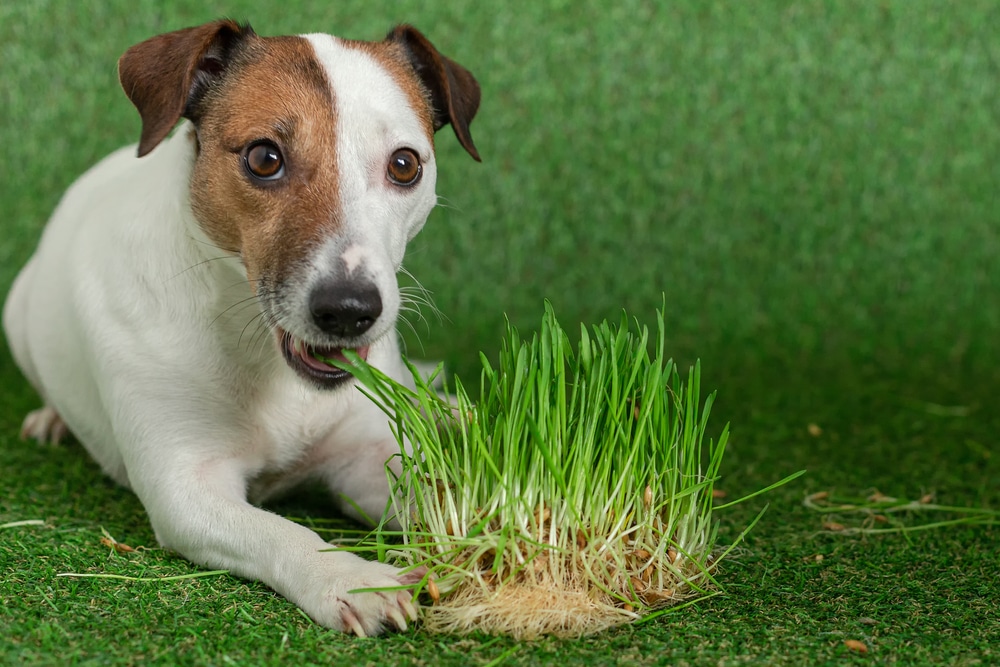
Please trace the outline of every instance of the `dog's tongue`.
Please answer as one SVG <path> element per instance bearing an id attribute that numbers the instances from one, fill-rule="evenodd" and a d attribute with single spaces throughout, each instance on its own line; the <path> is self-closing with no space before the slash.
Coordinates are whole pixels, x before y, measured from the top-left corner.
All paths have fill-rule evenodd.
<path id="1" fill-rule="evenodd" d="M 335 367 L 332 362 L 349 362 L 346 357 L 342 348 L 324 347 L 308 347 L 302 351 L 301 356 L 305 364 L 317 370 L 324 371 L 328 371 Z M 367 357 L 368 347 L 353 350 L 363 359 Z"/>

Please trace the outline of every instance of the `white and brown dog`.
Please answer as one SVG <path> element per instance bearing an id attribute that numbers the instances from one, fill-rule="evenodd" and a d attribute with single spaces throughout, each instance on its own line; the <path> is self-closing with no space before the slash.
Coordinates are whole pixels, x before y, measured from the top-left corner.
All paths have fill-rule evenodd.
<path id="1" fill-rule="evenodd" d="M 347 41 L 323 34 L 262 39 L 247 25 L 220 21 L 151 38 L 129 49 L 119 61 L 119 80 L 143 119 L 140 143 L 108 156 L 72 185 L 48 223 L 37 251 L 17 277 L 4 308 L 3 323 L 15 360 L 45 403 L 25 419 L 23 435 L 55 441 L 69 429 L 110 476 L 139 495 L 161 544 L 200 564 L 262 581 L 298 605 L 320 624 L 365 635 L 405 626 L 415 613 L 410 592 L 349 592 L 413 584 L 416 576 L 344 552 L 320 553 L 330 545 L 309 529 L 250 504 L 310 478 L 321 478 L 337 497 L 350 498 L 344 509 L 380 517 L 389 498 L 384 466 L 398 448 L 384 415 L 351 384 L 349 375 L 325 363 L 349 348 L 394 378 L 406 381 L 395 331 L 401 300 L 396 278 L 407 242 L 420 230 L 436 202 L 434 131 L 450 123 L 462 146 L 478 160 L 468 127 L 479 106 L 480 89 L 470 72 L 442 55 L 415 28 L 399 26 L 380 42 Z"/>

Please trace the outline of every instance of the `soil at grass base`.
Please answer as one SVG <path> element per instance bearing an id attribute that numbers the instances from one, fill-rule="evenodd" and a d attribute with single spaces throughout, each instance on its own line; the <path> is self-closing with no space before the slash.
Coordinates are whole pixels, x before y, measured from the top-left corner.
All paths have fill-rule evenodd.
<path id="1" fill-rule="evenodd" d="M 510 636 L 519 640 L 531 640 L 547 635 L 565 638 L 575 638 L 601 631 L 639 618 L 638 614 L 595 601 L 585 591 L 560 589 L 533 583 L 513 583 L 490 591 L 473 585 L 463 587 L 439 602 L 423 609 L 423 624 L 427 631 L 452 634 L 464 634 L 474 631 Z"/>
<path id="2" fill-rule="evenodd" d="M 422 608 L 423 627 L 432 633 L 465 634 L 474 631 L 509 636 L 519 640 L 532 640 L 546 635 L 564 638 L 577 638 L 637 620 L 655 609 L 647 606 L 641 613 L 624 608 L 605 592 L 582 579 L 570 584 L 554 581 L 552 576 L 546 573 L 541 576 L 521 577 L 498 587 L 470 580 L 437 602 Z M 664 590 L 657 608 L 683 601 L 690 596 Z"/>

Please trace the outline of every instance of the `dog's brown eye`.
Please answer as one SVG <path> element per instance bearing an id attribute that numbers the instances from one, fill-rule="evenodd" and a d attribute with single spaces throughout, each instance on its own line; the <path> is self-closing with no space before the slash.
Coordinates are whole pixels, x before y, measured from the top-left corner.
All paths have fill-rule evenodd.
<path id="1" fill-rule="evenodd" d="M 260 142 L 250 146 L 247 150 L 244 159 L 246 167 L 251 175 L 262 180 L 274 180 L 280 178 L 284 172 L 284 163 L 282 155 L 279 149 L 269 142 Z"/>
<path id="2" fill-rule="evenodd" d="M 422 171 L 421 165 L 418 157 L 415 152 L 409 149 L 400 149 L 393 153 L 389 162 L 387 172 L 389 179 L 394 183 L 398 185 L 408 186 L 416 183 L 420 176 Z"/>

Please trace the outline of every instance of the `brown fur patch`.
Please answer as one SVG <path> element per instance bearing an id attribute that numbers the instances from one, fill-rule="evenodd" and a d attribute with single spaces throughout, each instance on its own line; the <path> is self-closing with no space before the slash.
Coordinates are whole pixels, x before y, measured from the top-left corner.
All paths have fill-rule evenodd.
<path id="1" fill-rule="evenodd" d="M 300 37 L 252 38 L 241 44 L 220 83 L 209 90 L 199 105 L 198 153 L 191 184 L 191 205 L 208 236 L 222 248 L 239 250 L 253 288 L 262 277 L 279 284 L 321 240 L 339 227 L 342 214 L 338 197 L 336 112 L 328 79 L 308 41 Z M 285 176 L 277 181 L 258 183 L 248 176 L 242 160 L 247 146 L 262 139 L 274 144 L 283 154 Z"/>

